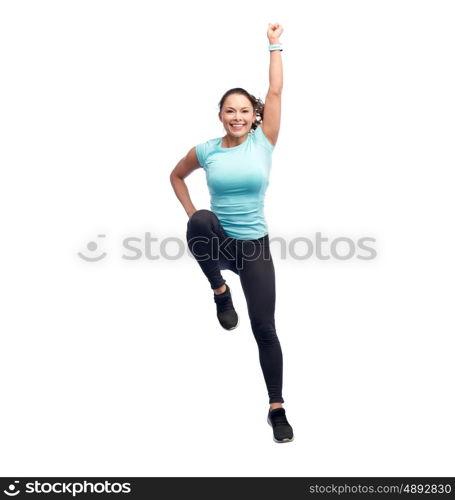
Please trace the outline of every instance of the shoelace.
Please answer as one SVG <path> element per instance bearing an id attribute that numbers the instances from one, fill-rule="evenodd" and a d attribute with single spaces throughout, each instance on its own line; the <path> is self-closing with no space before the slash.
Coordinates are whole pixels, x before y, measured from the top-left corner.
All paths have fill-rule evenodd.
<path id="1" fill-rule="evenodd" d="M 226 310 L 233 309 L 233 305 L 231 296 L 230 292 L 225 296 L 215 295 L 214 298 L 215 303 L 217 304 L 217 308 L 218 312 L 221 312 Z"/>
<path id="2" fill-rule="evenodd" d="M 281 413 L 270 414 L 270 418 L 273 424 L 278 425 L 289 425 L 289 422 L 288 422 L 285 414 Z"/>

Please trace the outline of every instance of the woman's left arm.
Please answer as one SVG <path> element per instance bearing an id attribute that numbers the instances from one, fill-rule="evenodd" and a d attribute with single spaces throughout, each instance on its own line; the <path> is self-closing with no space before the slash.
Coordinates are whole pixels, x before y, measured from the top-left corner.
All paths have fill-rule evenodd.
<path id="1" fill-rule="evenodd" d="M 277 141 L 279 132 L 281 115 L 281 95 L 283 84 L 283 74 L 281 50 L 272 50 L 270 54 L 269 81 L 269 89 L 265 100 L 262 125 L 263 132 L 272 144 L 275 145 Z M 269 25 L 267 34 L 270 44 L 280 44 L 279 38 L 283 31 L 283 27 L 278 23 Z"/>

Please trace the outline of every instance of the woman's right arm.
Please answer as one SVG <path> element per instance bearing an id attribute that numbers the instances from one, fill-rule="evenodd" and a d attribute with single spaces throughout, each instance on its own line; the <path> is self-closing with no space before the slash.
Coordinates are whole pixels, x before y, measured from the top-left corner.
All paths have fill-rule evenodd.
<path id="1" fill-rule="evenodd" d="M 193 147 L 184 158 L 181 159 L 172 171 L 170 175 L 170 181 L 176 195 L 189 217 L 191 217 L 196 210 L 191 200 L 187 186 L 184 180 L 189 174 L 198 168 L 201 168 L 196 155 L 195 147 Z"/>

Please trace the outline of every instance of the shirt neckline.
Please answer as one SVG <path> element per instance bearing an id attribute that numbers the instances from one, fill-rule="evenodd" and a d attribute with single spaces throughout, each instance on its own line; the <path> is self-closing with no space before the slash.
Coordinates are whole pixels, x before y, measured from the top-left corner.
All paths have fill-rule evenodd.
<path id="1" fill-rule="evenodd" d="M 223 151 L 228 151 L 238 149 L 245 145 L 251 138 L 251 136 L 252 132 L 249 132 L 247 139 L 240 144 L 236 146 L 226 148 L 221 146 L 222 142 L 222 137 L 218 138 L 217 146 L 218 148 L 219 149 Z"/>

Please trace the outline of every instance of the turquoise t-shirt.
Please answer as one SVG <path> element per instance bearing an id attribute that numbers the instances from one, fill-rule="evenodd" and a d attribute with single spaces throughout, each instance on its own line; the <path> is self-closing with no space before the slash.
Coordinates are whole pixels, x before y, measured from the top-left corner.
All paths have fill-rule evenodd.
<path id="1" fill-rule="evenodd" d="M 217 216 L 223 228 L 228 236 L 242 240 L 260 239 L 268 233 L 268 227 L 264 215 L 264 201 L 265 193 L 269 183 L 273 146 L 264 134 L 261 127 L 257 126 L 255 130 L 251 129 L 246 140 L 242 144 L 229 148 L 221 148 L 222 138 L 212 139 L 196 146 L 196 152 L 199 163 L 205 172 L 211 199 L 211 209 Z"/>

